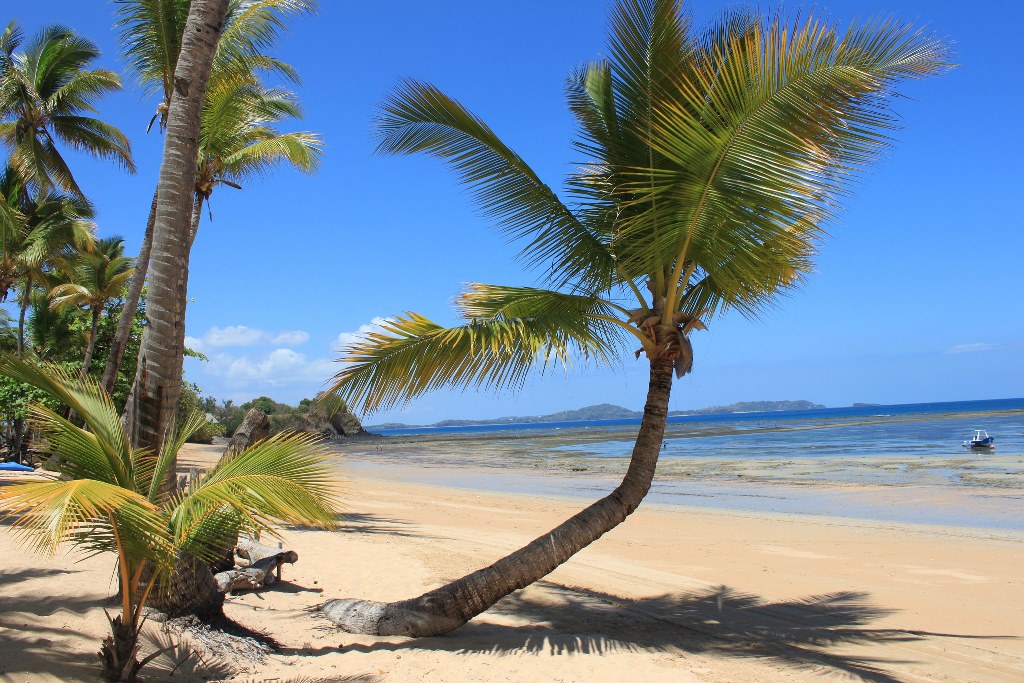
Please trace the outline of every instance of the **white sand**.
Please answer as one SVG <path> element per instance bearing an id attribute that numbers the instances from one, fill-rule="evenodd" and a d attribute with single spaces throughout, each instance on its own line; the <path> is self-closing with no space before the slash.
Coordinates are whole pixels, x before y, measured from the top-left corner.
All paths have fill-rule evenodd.
<path id="1" fill-rule="evenodd" d="M 818 681 L 827 678 L 887 681 L 1024 681 L 1024 538 L 989 538 L 969 530 L 877 524 L 833 519 L 684 510 L 642 510 L 538 584 L 515 594 L 448 636 L 417 640 L 343 634 L 303 610 L 331 597 L 362 597 L 382 600 L 407 598 L 492 562 L 563 520 L 579 507 L 571 502 L 362 478 L 346 488 L 348 522 L 339 533 L 286 531 L 285 544 L 299 552 L 299 563 L 285 569 L 285 582 L 272 589 L 229 597 L 226 612 L 240 624 L 271 634 L 282 646 L 262 664 L 235 665 L 234 680 L 467 681 Z M 0 527 L 0 681 L 97 681 L 95 652 L 107 626 L 101 609 L 117 609 L 110 597 L 116 589 L 112 557 L 42 559 L 18 548 L 8 527 Z M 173 680 L 187 681 L 230 676 L 190 664 L 179 669 Z M 217 450 L 191 447 L 182 465 L 206 462 Z"/>

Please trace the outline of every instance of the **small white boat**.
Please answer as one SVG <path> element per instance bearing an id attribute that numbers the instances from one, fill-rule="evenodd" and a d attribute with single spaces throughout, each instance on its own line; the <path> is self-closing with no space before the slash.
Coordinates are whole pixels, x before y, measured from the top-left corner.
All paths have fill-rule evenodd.
<path id="1" fill-rule="evenodd" d="M 974 435 L 971 439 L 963 442 L 963 447 L 967 449 L 995 449 L 994 437 L 989 436 L 985 430 L 975 430 Z"/>

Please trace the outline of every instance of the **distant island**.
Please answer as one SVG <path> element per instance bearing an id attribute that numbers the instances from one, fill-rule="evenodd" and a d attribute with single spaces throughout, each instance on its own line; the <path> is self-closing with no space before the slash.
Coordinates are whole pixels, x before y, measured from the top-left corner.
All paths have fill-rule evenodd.
<path id="1" fill-rule="evenodd" d="M 449 427 L 567 422 L 622 419 L 639 419 L 643 413 L 615 405 L 605 403 L 544 415 L 503 417 L 483 420 L 464 420 L 452 419 L 444 420 L 428 425 L 412 425 L 401 423 L 385 423 L 365 426 L 369 430 L 421 428 L 428 427 Z M 794 401 L 762 401 L 740 402 L 724 406 L 716 406 L 687 411 L 671 411 L 668 416 L 677 416 L 798 410 L 821 409 L 827 406 L 804 400 Z"/>
<path id="2" fill-rule="evenodd" d="M 856 402 L 852 404 L 852 408 L 871 407 L 877 407 L 883 405 L 876 403 L 870 403 Z"/>

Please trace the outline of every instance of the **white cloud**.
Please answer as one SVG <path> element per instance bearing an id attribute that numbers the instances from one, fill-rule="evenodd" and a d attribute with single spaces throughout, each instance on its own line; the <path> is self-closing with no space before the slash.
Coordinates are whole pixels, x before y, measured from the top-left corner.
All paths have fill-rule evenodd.
<path id="1" fill-rule="evenodd" d="M 290 346 L 297 346 L 303 344 L 309 340 L 310 336 L 307 332 L 299 330 L 293 331 L 284 331 L 277 333 L 270 338 L 270 343 L 277 345 Z"/>
<path id="2" fill-rule="evenodd" d="M 229 354 L 218 354 L 210 358 L 210 362 L 203 367 L 205 373 L 220 377 L 228 384 L 236 388 L 249 387 L 255 390 L 258 387 L 277 387 L 314 382 L 323 383 L 333 375 L 335 370 L 331 361 L 325 358 L 309 359 L 303 354 L 288 348 L 278 348 L 265 355 L 236 357 Z"/>
<path id="3" fill-rule="evenodd" d="M 344 332 L 340 333 L 332 345 L 331 350 L 338 352 L 344 351 L 346 347 L 359 340 L 359 338 L 367 333 L 377 331 L 381 331 L 383 324 L 388 321 L 387 318 L 374 317 L 369 324 L 363 324 L 354 332 Z"/>
<path id="4" fill-rule="evenodd" d="M 953 346 L 946 351 L 947 354 L 969 353 L 974 352 L 981 352 L 999 349 L 1001 345 L 989 343 L 967 343 Z"/>
<path id="5" fill-rule="evenodd" d="M 260 345 L 298 346 L 309 340 L 309 333 L 299 330 L 291 330 L 271 332 L 240 325 L 221 328 L 215 326 L 206 331 L 200 338 L 192 337 L 186 337 L 186 344 L 197 350 Z"/>

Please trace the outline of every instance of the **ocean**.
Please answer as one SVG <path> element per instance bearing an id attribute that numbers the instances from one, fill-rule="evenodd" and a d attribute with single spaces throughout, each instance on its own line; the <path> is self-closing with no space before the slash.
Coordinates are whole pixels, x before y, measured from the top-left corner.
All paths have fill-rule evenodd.
<path id="1" fill-rule="evenodd" d="M 709 507 L 744 511 L 793 513 L 1024 531 L 1024 402 L 1024 398 L 669 417 L 657 475 L 646 504 Z M 639 419 L 379 430 L 388 445 L 357 459 L 365 463 L 414 465 L 422 480 L 496 491 L 591 498 L 610 489 L 626 469 Z M 995 451 L 972 451 L 961 447 L 977 428 L 995 437 Z"/>

